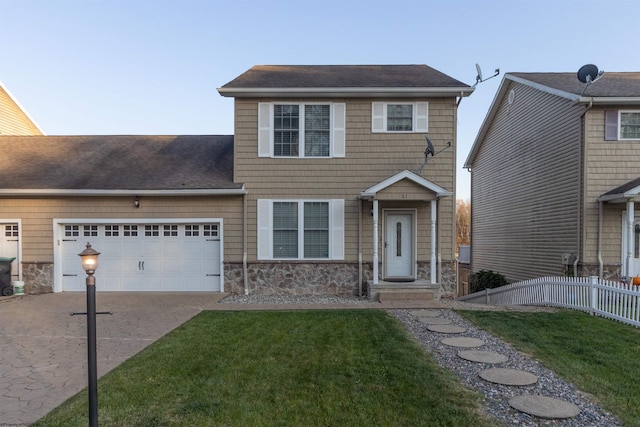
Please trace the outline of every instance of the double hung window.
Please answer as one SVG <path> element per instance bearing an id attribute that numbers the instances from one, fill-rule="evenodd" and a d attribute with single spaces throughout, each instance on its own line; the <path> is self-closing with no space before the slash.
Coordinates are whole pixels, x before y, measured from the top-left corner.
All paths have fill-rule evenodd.
<path id="1" fill-rule="evenodd" d="M 640 140 L 640 110 L 625 110 L 609 109 L 605 111 L 605 141 L 628 140 Z"/>
<path id="2" fill-rule="evenodd" d="M 640 111 L 620 111 L 620 139 L 626 140 L 627 139 L 640 140 Z"/>
<path id="3" fill-rule="evenodd" d="M 345 111 L 345 103 L 259 103 L 258 153 L 260 157 L 296 157 L 300 158 L 335 157 L 344 157 Z"/>
<path id="4" fill-rule="evenodd" d="M 343 245 L 344 239 L 344 200 L 258 200 L 258 259 L 343 259 L 344 255 Z"/>
<path id="5" fill-rule="evenodd" d="M 383 132 L 428 132 L 428 102 L 417 102 L 409 103 L 405 102 L 391 103 L 374 102 L 372 105 L 372 132 L 376 133 Z"/>

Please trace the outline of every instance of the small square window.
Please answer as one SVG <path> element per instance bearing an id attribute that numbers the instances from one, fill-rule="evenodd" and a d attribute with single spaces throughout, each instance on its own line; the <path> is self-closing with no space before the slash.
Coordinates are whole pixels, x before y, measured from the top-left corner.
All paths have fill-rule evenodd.
<path id="1" fill-rule="evenodd" d="M 620 111 L 620 139 L 631 139 L 633 140 L 640 139 L 640 111 Z"/>

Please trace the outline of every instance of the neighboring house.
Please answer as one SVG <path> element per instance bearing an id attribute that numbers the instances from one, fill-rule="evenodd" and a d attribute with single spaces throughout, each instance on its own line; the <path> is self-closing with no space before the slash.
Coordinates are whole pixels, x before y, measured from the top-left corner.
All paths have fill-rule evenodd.
<path id="1" fill-rule="evenodd" d="M 0 81 L 0 136 L 7 135 L 43 135 L 42 130 L 26 111 Z M 16 224 L 12 222 L 6 222 L 0 219 L 0 257 L 5 258 L 15 258 L 11 265 L 12 280 L 15 281 L 19 280 L 20 260 L 18 238 L 19 231 Z M 6 159 L 11 159 L 11 151 L 7 151 L 3 157 Z"/>
<path id="2" fill-rule="evenodd" d="M 12 95 L 0 81 L 0 135 L 42 135 L 44 134 L 40 128 L 27 112 Z"/>
<path id="3" fill-rule="evenodd" d="M 492 270 L 504 274 L 509 282 L 549 275 L 594 275 L 606 278 L 640 275 L 640 213 L 638 207 L 640 188 L 640 72 L 618 73 L 608 72 L 588 86 L 579 81 L 575 73 L 510 73 L 505 75 L 464 166 L 471 171 L 471 204 L 472 210 L 471 271 Z"/>
<path id="4" fill-rule="evenodd" d="M 235 97 L 235 136 L 116 136 L 0 137 L 0 149 L 19 146 L 11 161 L 0 161 L 0 211 L 19 233 L 23 279 L 28 292 L 83 290 L 84 279 L 78 255 L 88 240 L 102 254 L 97 272 L 98 290 L 222 291 L 239 293 L 358 294 L 370 287 L 370 296 L 386 287 L 414 287 L 452 294 L 455 290 L 455 175 L 457 107 L 462 97 L 470 95 L 473 88 L 424 65 L 403 66 L 256 66 L 219 89 L 220 95 Z M 417 173 L 425 158 L 426 134 L 438 153 Z"/>

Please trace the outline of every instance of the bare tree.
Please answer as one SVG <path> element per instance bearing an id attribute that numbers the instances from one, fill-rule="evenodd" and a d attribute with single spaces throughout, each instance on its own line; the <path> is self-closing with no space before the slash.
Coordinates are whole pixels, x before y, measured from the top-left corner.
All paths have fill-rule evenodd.
<path id="1" fill-rule="evenodd" d="M 471 219 L 471 215 L 470 208 L 471 210 L 470 202 L 460 199 L 456 200 L 456 245 L 466 245 L 470 244 Z"/>

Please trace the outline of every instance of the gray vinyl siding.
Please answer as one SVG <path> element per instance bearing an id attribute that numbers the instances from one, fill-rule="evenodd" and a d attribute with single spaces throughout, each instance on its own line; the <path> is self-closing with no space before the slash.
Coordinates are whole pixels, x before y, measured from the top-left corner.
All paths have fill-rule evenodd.
<path id="1" fill-rule="evenodd" d="M 562 253 L 578 254 L 579 230 L 581 156 L 580 152 L 581 118 L 584 108 L 565 99 L 513 82 L 499 105 L 495 116 L 472 164 L 472 243 L 472 272 L 491 270 L 504 274 L 510 282 L 542 276 L 563 274 Z M 507 100 L 510 89 L 515 91 L 515 101 L 510 105 Z"/>

